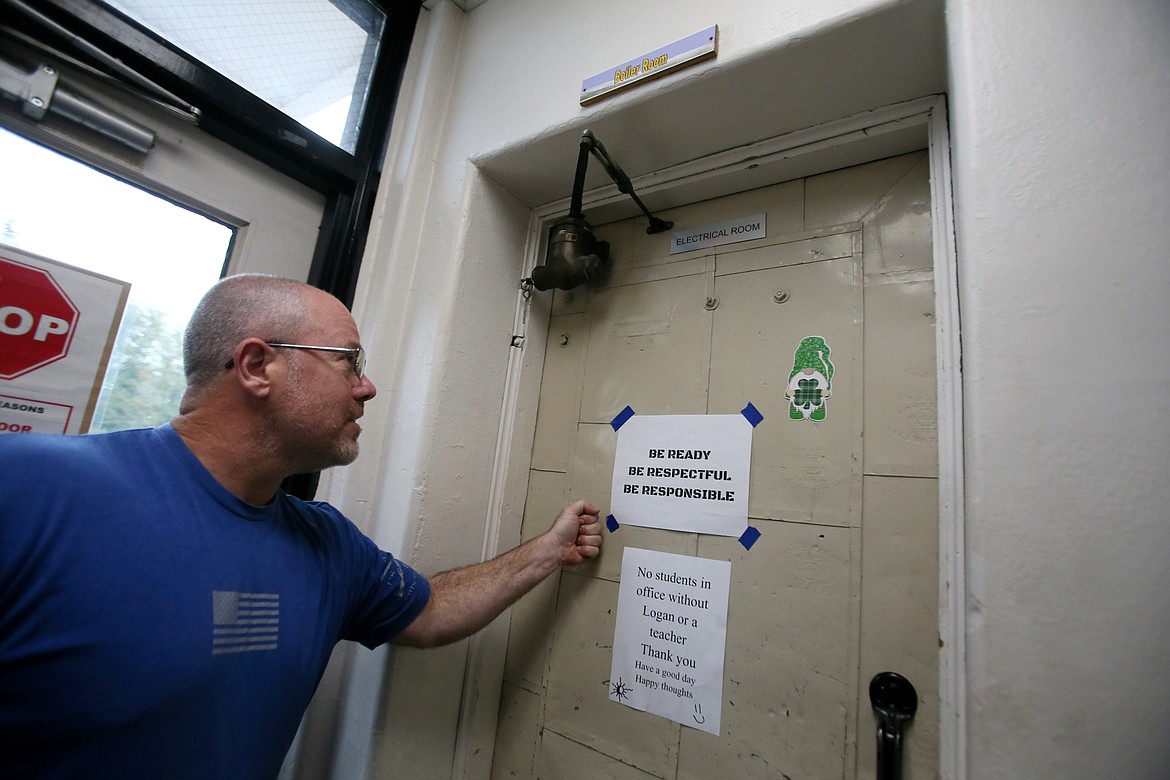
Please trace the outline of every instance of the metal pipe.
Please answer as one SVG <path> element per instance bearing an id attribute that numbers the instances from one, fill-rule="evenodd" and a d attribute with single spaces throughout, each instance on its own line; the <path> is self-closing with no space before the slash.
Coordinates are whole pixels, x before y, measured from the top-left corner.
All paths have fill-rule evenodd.
<path id="1" fill-rule="evenodd" d="M 147 154 L 155 145 L 156 135 L 152 130 L 68 91 L 58 86 L 48 106 L 49 112 L 80 124 L 143 154 Z"/>
<path id="2" fill-rule="evenodd" d="M 198 120 L 199 110 L 177 96 L 145 77 L 102 49 L 79 36 L 20 0 L 0 0 L 39 24 L 50 29 L 53 33 L 66 39 L 68 43 L 98 60 L 107 68 L 129 83 L 135 85 L 164 103 L 190 115 L 193 119 Z"/>
<path id="3" fill-rule="evenodd" d="M 154 131 L 88 99 L 69 91 L 61 84 L 56 68 L 43 63 L 26 74 L 10 63 L 0 59 L 0 94 L 17 101 L 23 114 L 39 122 L 43 120 L 45 113 L 51 113 L 89 128 L 142 154 L 146 154 L 153 148 L 156 138 Z"/>

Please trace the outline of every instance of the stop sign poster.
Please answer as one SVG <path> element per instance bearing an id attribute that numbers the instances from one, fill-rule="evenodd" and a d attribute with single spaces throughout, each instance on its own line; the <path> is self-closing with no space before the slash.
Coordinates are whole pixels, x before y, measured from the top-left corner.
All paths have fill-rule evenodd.
<path id="1" fill-rule="evenodd" d="M 127 283 L 0 245 L 0 434 L 29 432 L 80 433 L 87 431 L 130 288 Z"/>

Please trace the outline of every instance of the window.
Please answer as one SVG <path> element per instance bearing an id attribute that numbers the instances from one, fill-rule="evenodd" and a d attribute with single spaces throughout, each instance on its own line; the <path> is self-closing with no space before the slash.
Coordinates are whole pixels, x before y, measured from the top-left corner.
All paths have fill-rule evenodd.
<path id="1" fill-rule="evenodd" d="M 108 4 L 341 148 L 353 154 L 386 17 L 383 11 L 362 0 L 276 0 L 204 0 L 196 4 L 186 0 L 107 0 Z"/>
<path id="2" fill-rule="evenodd" d="M 85 65 L 132 84 L 148 83 L 151 96 L 169 95 L 198 110 L 198 128 L 326 196 L 325 216 L 308 281 L 351 303 L 395 103 L 420 8 L 417 0 L 116 0 L 23 0 L 12 4 L 11 25 L 15 32 L 74 58 Z"/>
<path id="3" fill-rule="evenodd" d="M 235 230 L 0 128 L 0 168 L 21 186 L 0 188 L 0 243 L 130 283 L 130 294 L 88 432 L 156 426 L 175 417 L 184 387 L 181 343 L 183 331 L 203 292 L 221 277 Z"/>

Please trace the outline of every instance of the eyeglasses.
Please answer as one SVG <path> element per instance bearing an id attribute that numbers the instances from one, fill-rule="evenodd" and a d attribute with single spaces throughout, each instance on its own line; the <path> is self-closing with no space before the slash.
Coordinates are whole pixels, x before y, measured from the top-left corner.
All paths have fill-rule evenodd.
<path id="1" fill-rule="evenodd" d="M 330 352 L 345 353 L 357 378 L 362 378 L 365 366 L 365 353 L 363 347 L 352 348 L 306 345 L 270 342 L 266 342 L 269 347 L 279 348 L 324 351 Z"/>
<path id="2" fill-rule="evenodd" d="M 363 377 L 366 359 L 363 347 L 351 348 L 271 342 L 266 342 L 267 346 L 277 348 L 323 351 L 339 353 L 345 353 L 357 378 Z M 225 369 L 230 369 L 234 363 L 234 358 L 225 364 Z"/>

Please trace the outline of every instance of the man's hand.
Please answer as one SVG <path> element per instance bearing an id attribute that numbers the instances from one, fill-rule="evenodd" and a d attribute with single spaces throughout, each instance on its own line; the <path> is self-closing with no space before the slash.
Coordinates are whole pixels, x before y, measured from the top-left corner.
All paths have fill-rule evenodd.
<path id="1" fill-rule="evenodd" d="M 573 566 L 579 565 L 599 555 L 602 539 L 598 508 L 582 498 L 565 507 L 555 521 L 549 533 L 553 535 L 560 547 L 562 564 Z"/>

